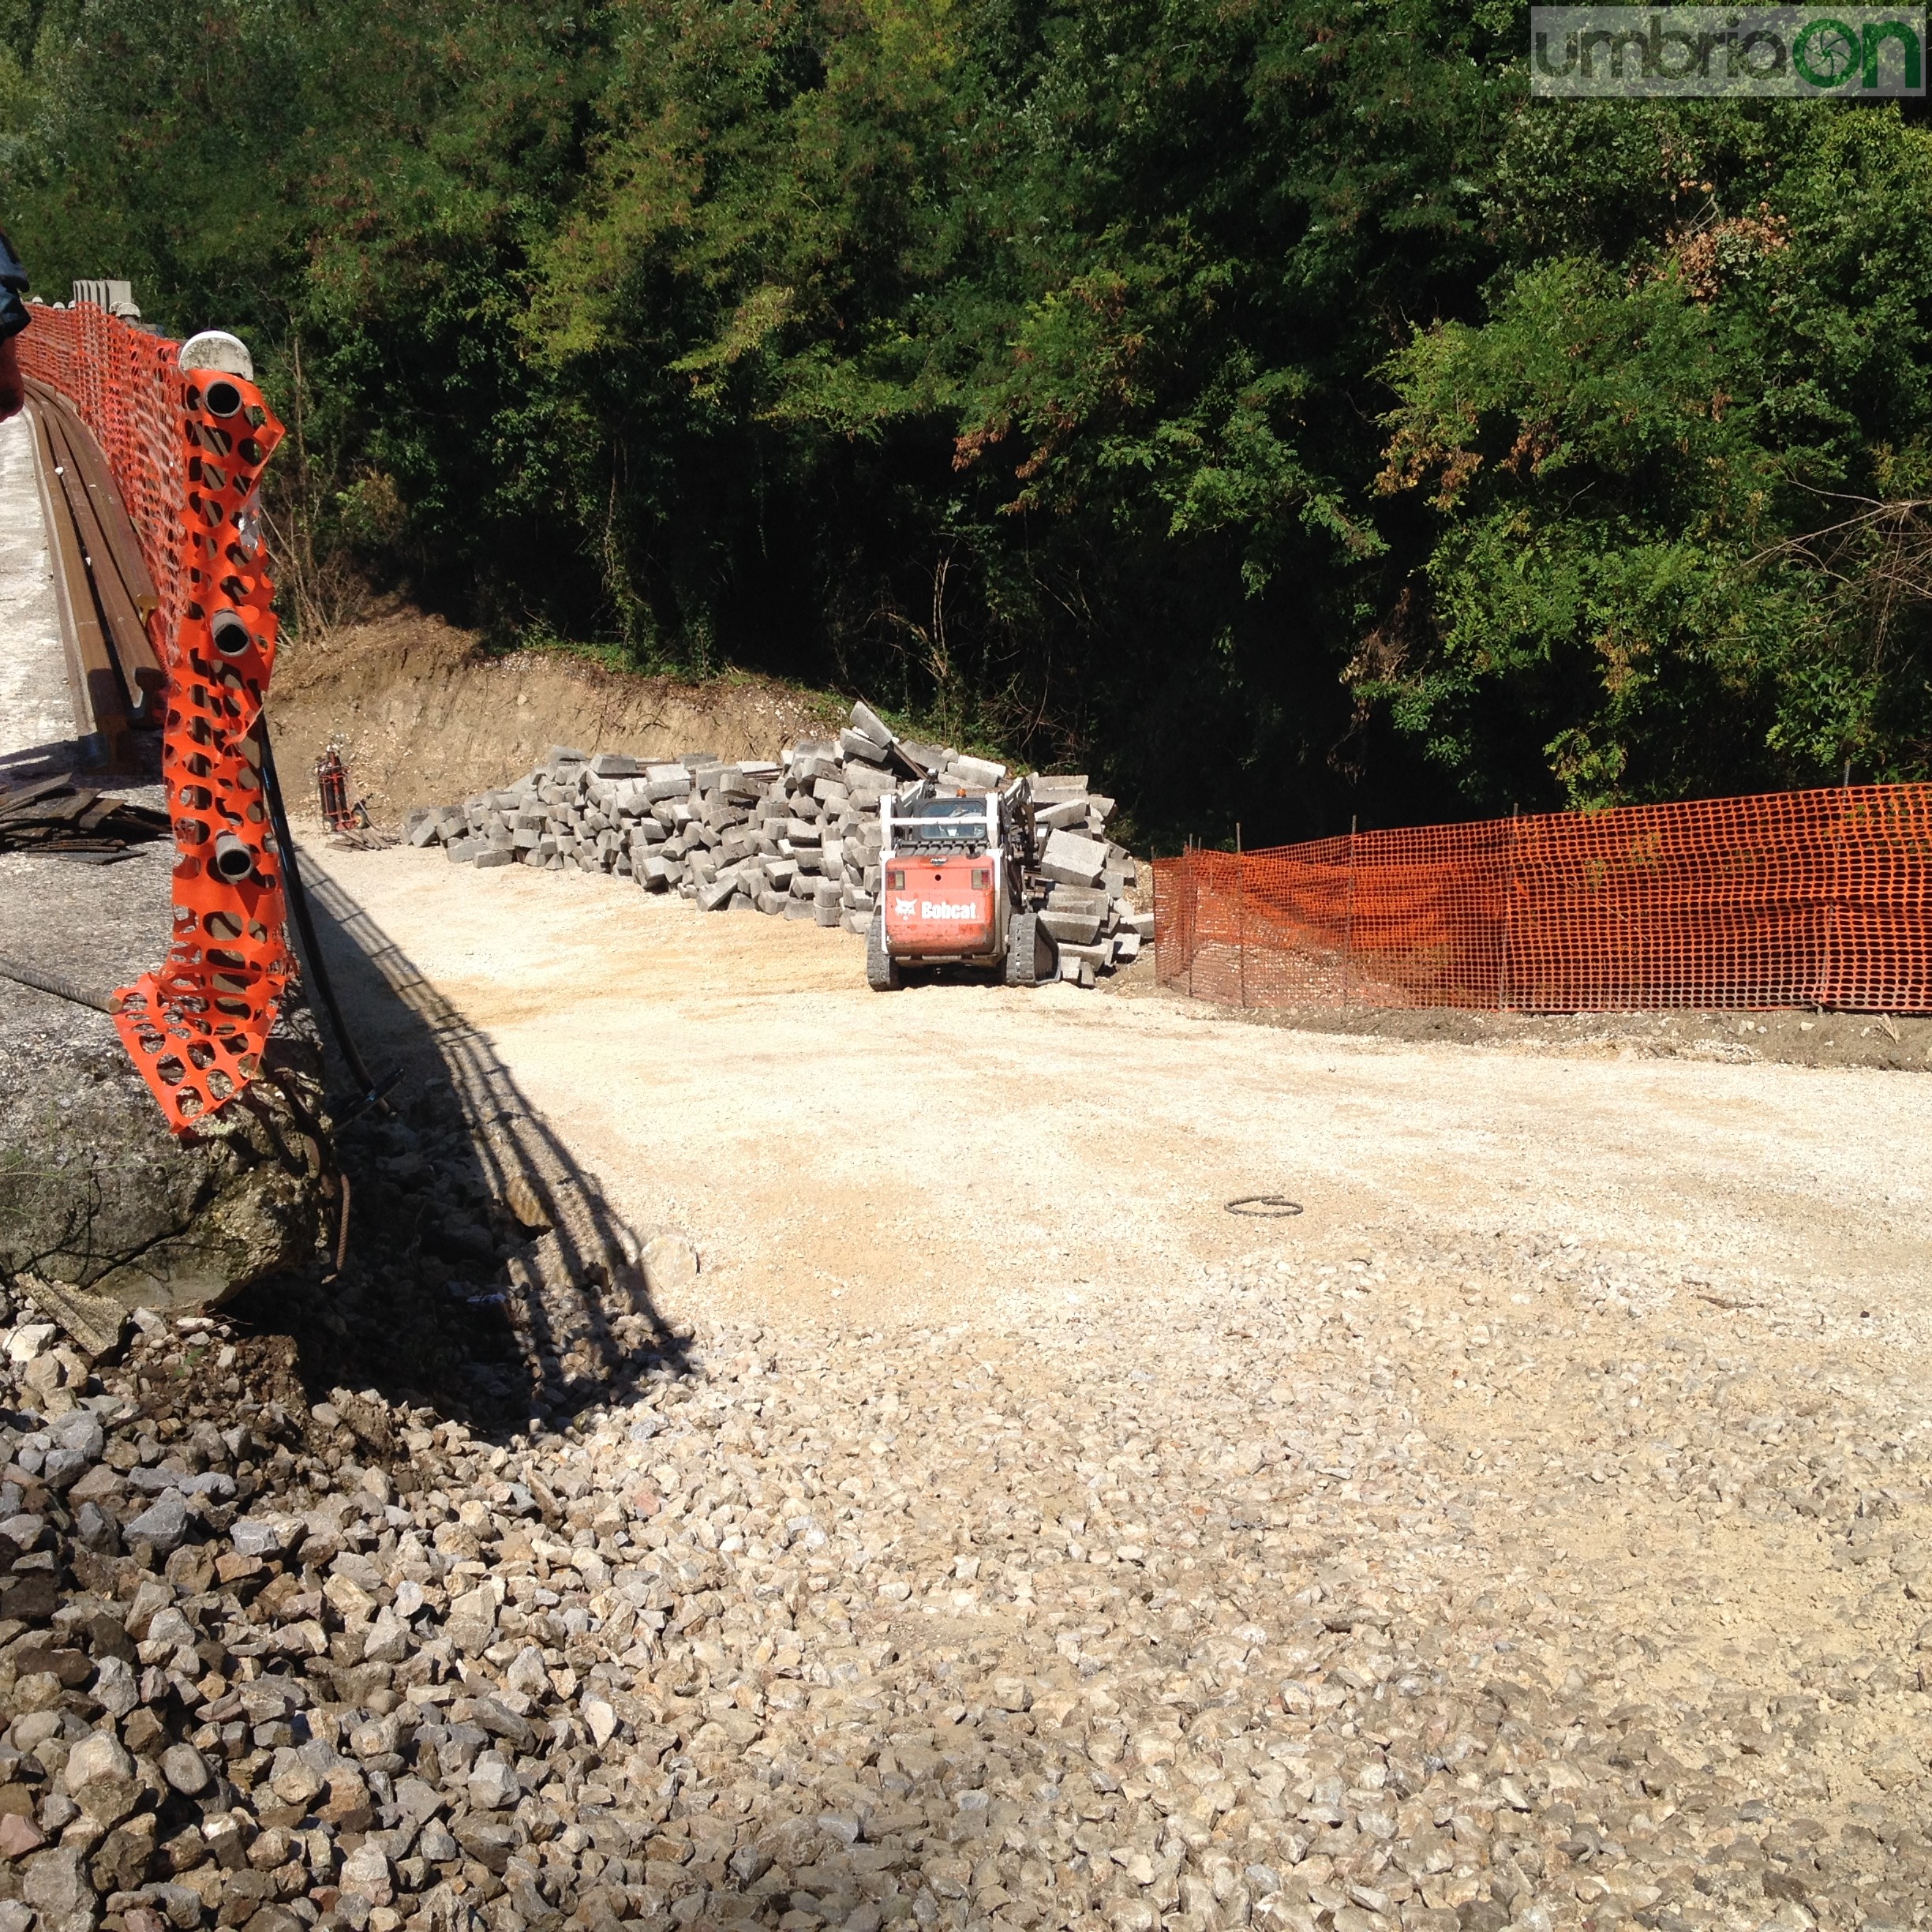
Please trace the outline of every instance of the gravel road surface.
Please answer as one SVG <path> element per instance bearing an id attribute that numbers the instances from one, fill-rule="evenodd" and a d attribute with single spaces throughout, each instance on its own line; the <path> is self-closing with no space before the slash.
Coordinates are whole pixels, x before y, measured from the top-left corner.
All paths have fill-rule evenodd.
<path id="1" fill-rule="evenodd" d="M 325 901 L 372 1053 L 455 1081 L 477 1132 L 541 1121 L 638 1244 L 675 1226 L 704 1261 L 612 1330 L 626 1361 L 596 1400 L 485 1433 L 394 1389 L 305 1387 L 257 1309 L 92 1364 L 10 1342 L 12 1537 L 74 1578 L 63 1608 L 1 1581 L 13 1715 L 1 1807 L 0 1932 L 160 1932 L 215 1923 L 264 1932 L 513 1932 L 682 1926 L 1292 1928 L 1294 1932 L 1606 1932 L 1629 1926 L 1862 1932 L 1932 1923 L 1932 1622 L 1926 1425 L 1926 1088 L 1913 1076 L 1397 1043 L 1240 1025 L 1171 1002 L 951 987 L 871 996 L 850 940 L 796 923 L 700 915 L 587 879 L 462 871 L 411 852 L 326 852 Z M 414 1103 L 358 1133 L 367 1194 L 422 1221 L 455 1181 L 457 1137 Z M 1268 1193 L 1304 1210 L 1275 1220 L 1229 1213 L 1230 1199 Z"/>

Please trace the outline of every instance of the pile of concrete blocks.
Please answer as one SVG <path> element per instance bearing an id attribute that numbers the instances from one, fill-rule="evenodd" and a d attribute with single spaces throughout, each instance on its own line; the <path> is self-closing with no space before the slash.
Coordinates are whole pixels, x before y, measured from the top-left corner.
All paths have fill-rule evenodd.
<path id="1" fill-rule="evenodd" d="M 1040 907 L 1040 923 L 1055 941 L 1061 978 L 1091 988 L 1097 976 L 1132 961 L 1153 938 L 1153 915 L 1137 911 L 1127 896 L 1137 881 L 1136 863 L 1130 853 L 1105 837 L 1104 826 L 1115 801 L 1091 792 L 1084 777 L 1035 777 L 1032 786 L 1040 847 L 1032 896 Z"/>
<path id="2" fill-rule="evenodd" d="M 900 740 L 862 702 L 836 738 L 797 743 L 778 762 L 723 761 L 706 752 L 687 752 L 666 761 L 554 747 L 545 762 L 507 788 L 407 816 L 405 838 L 417 847 L 440 844 L 452 863 L 607 873 L 655 892 L 676 891 L 706 912 L 753 910 L 865 934 L 874 919 L 879 888 L 880 799 L 932 774 L 942 788 L 991 789 L 1005 784 L 1007 767 L 946 747 Z M 1061 978 L 1084 985 L 1133 958 L 1151 937 L 1151 919 L 1129 902 L 1137 874 L 1134 858 L 1104 834 L 1114 801 L 1091 792 L 1085 777 L 1035 777 L 1032 782 L 1041 853 L 1030 897 L 1058 946 Z"/>

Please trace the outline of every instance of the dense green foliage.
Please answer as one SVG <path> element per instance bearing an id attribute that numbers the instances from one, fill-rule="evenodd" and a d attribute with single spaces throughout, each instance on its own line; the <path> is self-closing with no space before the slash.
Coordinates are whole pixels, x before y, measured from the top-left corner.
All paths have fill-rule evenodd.
<path id="1" fill-rule="evenodd" d="M 1 209 L 43 288 L 84 273 L 130 275 L 148 313 L 178 330 L 219 322 L 249 337 L 301 445 L 279 462 L 283 542 L 313 601 L 345 557 L 503 635 L 618 638 L 640 664 L 702 669 L 731 661 L 861 690 L 962 737 L 1099 763 L 1155 836 L 1245 829 L 1250 842 L 1432 814 L 1662 796 L 1925 772 L 1932 727 L 1915 504 L 1932 460 L 1932 144 L 1898 110 L 1811 103 L 1530 103 L 1523 7 L 1387 0 L 0 0 Z"/>

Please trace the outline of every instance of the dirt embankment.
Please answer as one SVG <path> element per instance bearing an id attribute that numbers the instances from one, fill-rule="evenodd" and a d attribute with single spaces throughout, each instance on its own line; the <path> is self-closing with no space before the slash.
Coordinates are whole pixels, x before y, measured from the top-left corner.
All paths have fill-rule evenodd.
<path id="1" fill-rule="evenodd" d="M 1810 1009 L 1582 1013 L 1477 1012 L 1446 1008 L 1297 1007 L 1277 1009 L 1215 1007 L 1215 1017 L 1233 1023 L 1413 1043 L 1438 1043 L 1574 1057 L 1699 1060 L 1732 1064 L 1768 1062 L 1818 1067 L 1861 1067 L 1886 1071 L 1932 1072 L 1932 1017 L 1881 1015 Z M 1145 968 L 1107 983 L 1104 990 L 1119 998 L 1156 998 L 1174 991 Z"/>
<path id="2" fill-rule="evenodd" d="M 278 665 L 271 706 L 279 762 L 298 817 L 313 810 L 313 767 L 332 737 L 339 737 L 353 790 L 380 825 L 417 806 L 445 803 L 522 776 L 556 743 L 662 756 L 701 749 L 726 758 L 774 757 L 788 741 L 837 725 L 839 713 L 815 695 L 781 683 L 734 674 L 703 683 L 613 672 L 561 653 L 525 652 L 494 657 L 481 650 L 475 638 L 436 619 L 409 611 L 289 646 Z"/>

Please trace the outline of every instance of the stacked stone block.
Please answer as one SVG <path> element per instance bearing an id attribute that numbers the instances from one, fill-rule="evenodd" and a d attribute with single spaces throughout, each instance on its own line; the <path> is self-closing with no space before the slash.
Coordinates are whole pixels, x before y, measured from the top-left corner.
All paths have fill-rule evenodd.
<path id="1" fill-rule="evenodd" d="M 874 917 L 880 889 L 881 799 L 913 784 L 908 763 L 934 773 L 942 786 L 982 791 L 1004 784 L 1008 768 L 945 747 L 898 740 L 868 707 L 859 703 L 837 737 L 796 743 L 780 762 L 724 761 L 702 751 L 661 761 L 555 747 L 544 763 L 509 787 L 408 815 L 405 837 L 417 847 L 440 844 L 453 863 L 606 873 L 653 892 L 676 892 L 706 912 L 755 911 L 865 934 Z M 1058 945 L 1061 977 L 1088 987 L 1151 939 L 1151 918 L 1131 904 L 1136 862 L 1104 832 L 1115 801 L 1091 791 L 1085 777 L 1037 777 L 1032 781 L 1040 860 L 1028 878 L 1028 897 Z"/>

